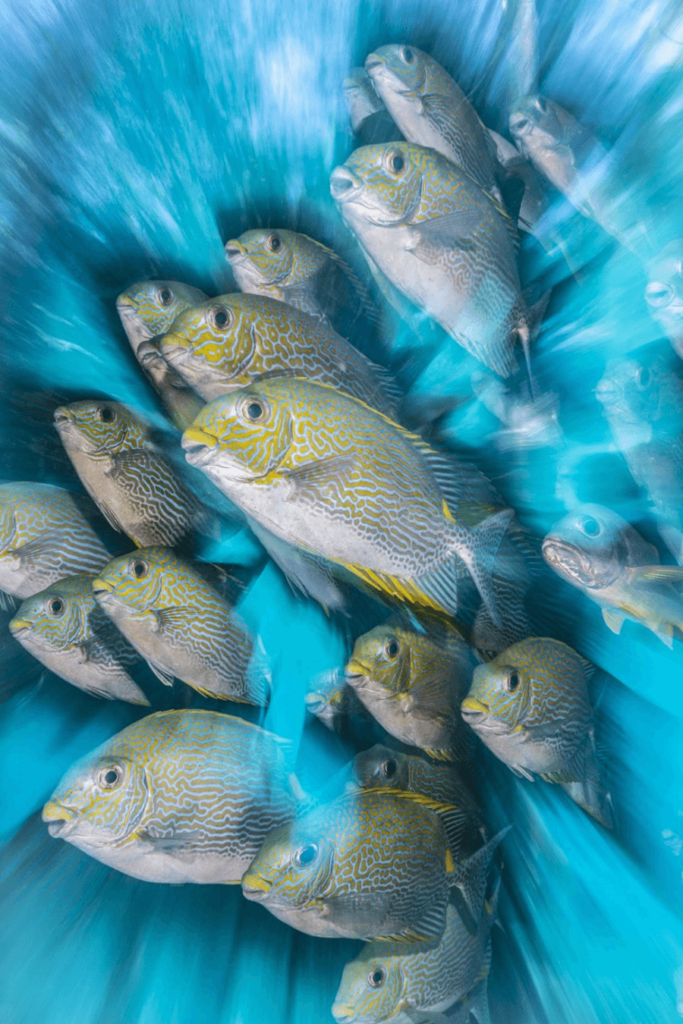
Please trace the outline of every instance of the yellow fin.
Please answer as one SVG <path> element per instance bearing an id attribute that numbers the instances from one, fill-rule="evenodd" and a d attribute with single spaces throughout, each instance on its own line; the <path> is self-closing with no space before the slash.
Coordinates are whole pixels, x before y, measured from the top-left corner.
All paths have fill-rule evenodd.
<path id="1" fill-rule="evenodd" d="M 438 750 L 427 748 L 423 748 L 431 759 L 450 762 L 456 759 L 450 751 L 444 750 Z"/>
<path id="2" fill-rule="evenodd" d="M 453 856 L 450 847 L 447 846 L 445 856 L 445 866 L 447 874 L 452 874 L 455 870 L 455 864 Z"/>

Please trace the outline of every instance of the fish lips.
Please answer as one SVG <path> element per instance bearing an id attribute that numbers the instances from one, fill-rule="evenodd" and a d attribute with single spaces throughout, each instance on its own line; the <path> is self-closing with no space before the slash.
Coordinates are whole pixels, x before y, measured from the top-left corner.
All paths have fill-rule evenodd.
<path id="1" fill-rule="evenodd" d="M 350 201 L 358 195 L 362 189 L 362 182 L 354 173 L 344 166 L 334 168 L 330 177 L 330 191 L 334 200 L 339 203 L 345 203 Z"/>
<path id="2" fill-rule="evenodd" d="M 578 547 L 549 534 L 542 543 L 542 554 L 545 561 L 560 575 L 572 582 L 577 582 L 586 587 L 596 587 L 596 578 L 590 562 Z"/>
<path id="3" fill-rule="evenodd" d="M 271 890 L 271 883 L 264 879 L 259 875 L 248 870 L 242 878 L 241 882 L 243 894 L 247 899 L 256 902 L 263 902 L 269 899 Z"/>

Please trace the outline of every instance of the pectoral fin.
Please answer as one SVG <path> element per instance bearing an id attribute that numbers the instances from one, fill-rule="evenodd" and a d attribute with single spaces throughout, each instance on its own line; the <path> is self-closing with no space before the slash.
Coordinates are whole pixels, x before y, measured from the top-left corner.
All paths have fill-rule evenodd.
<path id="1" fill-rule="evenodd" d="M 124 529 L 115 513 L 105 502 L 98 500 L 98 505 L 105 518 L 111 527 L 118 532 L 125 533 Z"/>
<path id="2" fill-rule="evenodd" d="M 172 687 L 174 682 L 174 675 L 167 670 L 151 660 L 147 660 L 148 666 L 161 682 L 166 686 Z"/>
<path id="3" fill-rule="evenodd" d="M 624 614 L 613 609 L 603 608 L 602 611 L 603 618 L 605 623 L 612 632 L 618 635 L 620 634 L 625 618 Z"/>
<path id="4" fill-rule="evenodd" d="M 470 249 L 472 245 L 471 236 L 481 222 L 481 211 L 472 209 L 452 213 L 413 225 L 410 230 L 410 240 L 407 249 L 421 261 L 430 264 L 436 262 L 445 251 Z"/>
<path id="5" fill-rule="evenodd" d="M 282 473 L 293 486 L 297 498 L 305 492 L 312 493 L 317 500 L 327 501 L 329 496 L 327 492 L 330 486 L 338 487 L 344 484 L 356 461 L 354 456 L 340 456 L 320 459 L 296 469 Z"/>

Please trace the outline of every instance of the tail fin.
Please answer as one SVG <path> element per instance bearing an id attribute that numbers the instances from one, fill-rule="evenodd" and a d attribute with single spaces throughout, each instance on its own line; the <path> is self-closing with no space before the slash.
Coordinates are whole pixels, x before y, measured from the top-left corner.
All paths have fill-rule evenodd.
<path id="1" fill-rule="evenodd" d="M 533 397 L 537 395 L 537 386 L 531 370 L 530 352 L 531 344 L 539 334 L 551 293 L 548 291 L 534 304 L 522 308 L 517 326 L 517 330 L 523 349 Z"/>
<path id="2" fill-rule="evenodd" d="M 614 816 L 611 795 L 603 786 L 600 776 L 600 771 L 593 731 L 591 730 L 576 758 L 582 761 L 577 771 L 580 781 L 565 782 L 561 783 L 562 787 L 575 803 L 606 828 L 610 829 L 614 828 Z"/>
<path id="3" fill-rule="evenodd" d="M 480 920 L 486 891 L 488 870 L 494 853 L 499 844 L 511 829 L 511 825 L 503 829 L 484 846 L 466 860 L 457 864 L 451 878 L 451 884 L 457 887 L 476 928 Z"/>
<path id="4" fill-rule="evenodd" d="M 497 607 L 495 589 L 490 570 L 514 514 L 513 509 L 505 509 L 490 516 L 469 530 L 465 542 L 459 543 L 455 549 L 467 568 L 495 625 L 502 629 L 503 622 Z"/>

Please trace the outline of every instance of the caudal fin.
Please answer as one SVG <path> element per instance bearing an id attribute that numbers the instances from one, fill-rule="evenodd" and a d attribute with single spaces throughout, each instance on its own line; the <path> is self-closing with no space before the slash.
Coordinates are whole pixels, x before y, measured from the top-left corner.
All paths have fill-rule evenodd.
<path id="1" fill-rule="evenodd" d="M 467 859 L 457 864 L 451 878 L 451 884 L 458 889 L 463 899 L 464 903 L 476 929 L 480 920 L 486 892 L 488 870 L 494 853 L 499 844 L 511 829 L 511 825 L 503 829 L 484 846 Z"/>
<path id="2" fill-rule="evenodd" d="M 531 344 L 539 334 L 550 297 L 550 291 L 548 291 L 534 304 L 523 307 L 517 327 L 517 332 L 523 348 L 532 395 L 535 399 L 538 393 L 537 385 L 532 373 L 530 354 Z"/>
<path id="3" fill-rule="evenodd" d="M 468 530 L 464 541 L 459 537 L 454 546 L 457 553 L 465 564 L 479 592 L 493 622 L 498 628 L 502 628 L 503 622 L 499 608 L 492 573 L 497 553 L 514 515 L 513 509 L 505 509 L 492 515 Z"/>

